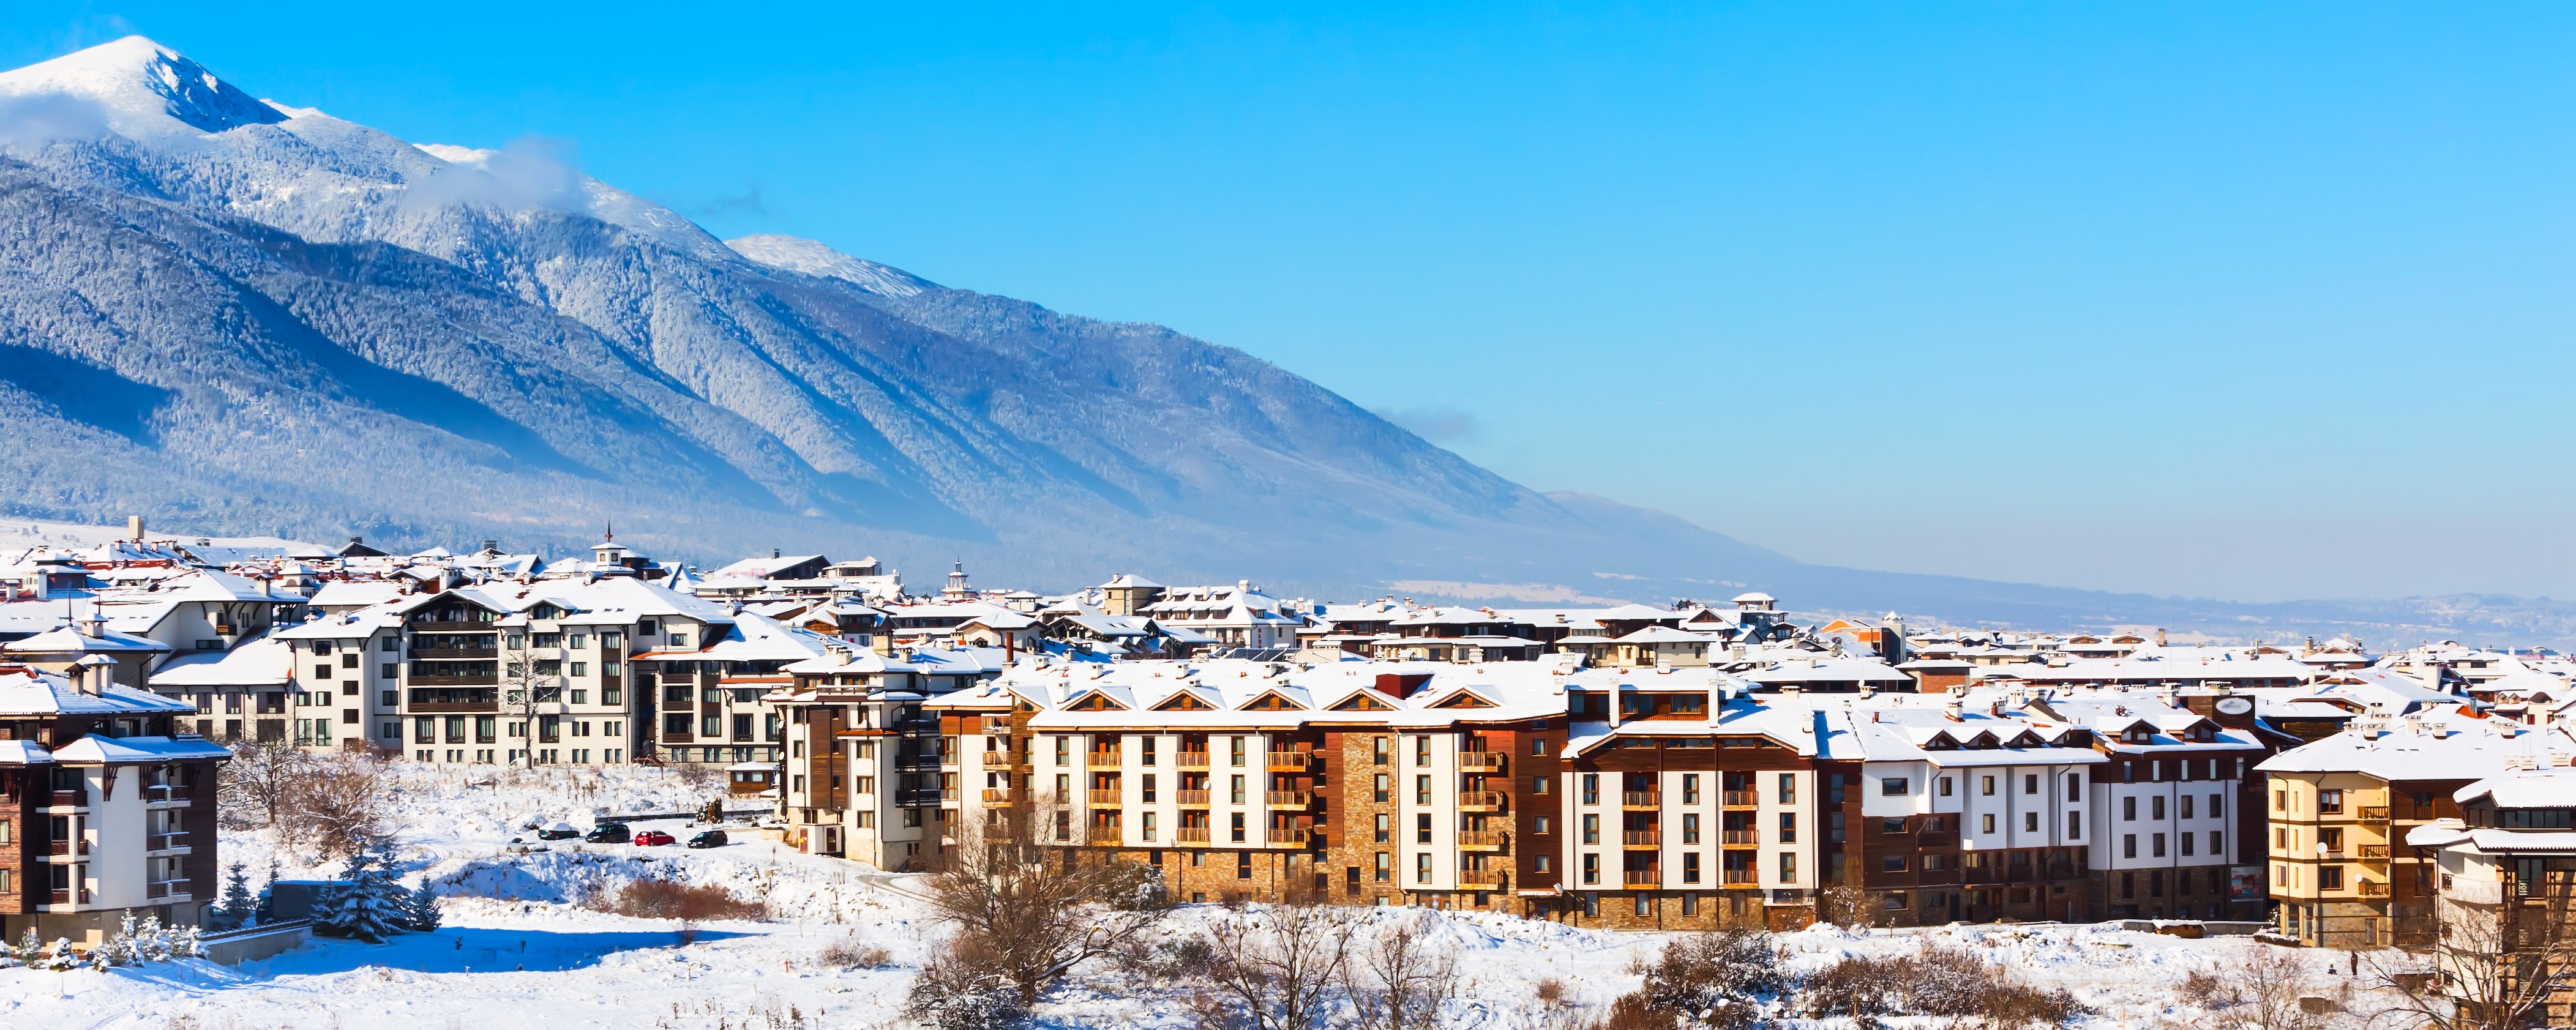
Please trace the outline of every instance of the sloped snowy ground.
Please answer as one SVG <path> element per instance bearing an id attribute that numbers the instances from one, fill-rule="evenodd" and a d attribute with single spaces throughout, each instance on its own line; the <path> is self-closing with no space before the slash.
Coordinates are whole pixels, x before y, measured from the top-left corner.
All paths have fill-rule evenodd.
<path id="1" fill-rule="evenodd" d="M 330 1030 L 397 1027 L 702 1028 L 892 1027 L 912 976 L 938 934 L 907 877 L 798 853 L 745 832 L 721 850 L 554 843 L 551 850 L 516 854 L 510 841 L 532 823 L 565 820 L 587 829 L 594 815 L 685 811 L 715 795 L 663 770 L 626 769 L 400 773 L 402 864 L 448 897 L 446 928 L 377 945 L 332 940 L 234 969 L 194 960 L 100 973 L 0 970 L 0 1026 Z M 2222 971 L 2256 944 L 2240 939 L 2198 941 L 2098 927 L 2040 925 L 1860 933 L 1825 927 L 1781 937 L 1796 971 L 1820 969 L 1845 955 L 1906 953 L 1930 937 L 1972 949 L 2044 986 L 2064 986 L 2096 1010 L 2094 1030 L 2218 1026 L 2211 1014 L 2177 1007 L 2174 989 L 2191 970 Z M 1602 933 L 1484 913 L 1431 916 L 1437 946 L 1458 956 L 1465 986 L 1446 1023 L 1471 1030 L 1555 1030 L 1567 1017 L 1588 1018 L 1640 981 L 1630 968 L 1662 947 L 1662 935 Z M 1040 1008 L 1047 1027 L 1184 1027 L 1171 986 L 1138 984 L 1105 967 L 1084 972 Z M 642 877 L 721 885 L 769 906 L 768 920 L 708 922 L 688 936 L 677 923 L 593 912 L 582 903 Z M 891 962 L 877 969 L 832 969 L 818 953 L 847 938 L 886 949 Z M 226 856 L 262 871 L 273 849 L 256 834 L 225 834 Z M 1534 991 L 1540 980 L 1560 980 L 1571 1003 L 1552 1023 Z M 2326 993 L 2340 985 L 2324 972 L 2342 953 L 2295 952 L 2318 967 Z M 1161 933 L 1179 935 L 1212 911 L 1187 909 Z M 1412 909 L 1357 912 L 1371 923 L 1423 917 Z M 305 869 L 284 861 L 285 875 L 328 875 L 334 868 Z"/>

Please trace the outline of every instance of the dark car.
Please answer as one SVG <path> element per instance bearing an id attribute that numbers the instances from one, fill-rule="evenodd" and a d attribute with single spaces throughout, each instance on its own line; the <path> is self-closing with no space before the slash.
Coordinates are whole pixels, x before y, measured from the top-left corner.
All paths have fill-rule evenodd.
<path id="1" fill-rule="evenodd" d="M 657 846 L 675 843 L 675 838 L 665 831 L 648 829 L 635 834 L 631 842 L 638 846 Z"/>
<path id="2" fill-rule="evenodd" d="M 632 832 L 626 824 L 615 822 L 599 823 L 594 829 L 584 836 L 585 841 L 591 843 L 623 843 L 630 839 Z"/>
<path id="3" fill-rule="evenodd" d="M 536 835 L 538 839 L 547 841 L 571 839 L 581 836 L 579 832 L 567 823 L 557 822 L 539 829 Z"/>
<path id="4" fill-rule="evenodd" d="M 725 846 L 730 842 L 725 831 L 710 829 L 694 835 L 685 846 L 692 849 L 711 848 Z"/>

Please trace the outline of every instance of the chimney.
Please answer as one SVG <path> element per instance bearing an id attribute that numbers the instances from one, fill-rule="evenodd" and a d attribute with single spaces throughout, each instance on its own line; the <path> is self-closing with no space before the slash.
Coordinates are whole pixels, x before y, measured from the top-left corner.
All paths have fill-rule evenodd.
<path id="1" fill-rule="evenodd" d="M 773 547 L 772 558 L 776 559 L 781 557 L 781 552 L 779 548 Z"/>
<path id="2" fill-rule="evenodd" d="M 483 551 L 488 554 L 498 553 L 497 540 L 491 539 L 487 539 L 483 541 Z"/>
<path id="3" fill-rule="evenodd" d="M 144 541 L 145 535 L 145 517 L 140 515 L 129 515 L 127 522 L 129 539 L 138 544 Z"/>

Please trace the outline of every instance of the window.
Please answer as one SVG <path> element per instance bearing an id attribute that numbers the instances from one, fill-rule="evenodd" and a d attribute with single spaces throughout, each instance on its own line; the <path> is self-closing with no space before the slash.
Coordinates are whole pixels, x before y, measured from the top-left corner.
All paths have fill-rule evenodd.
<path id="1" fill-rule="evenodd" d="M 1415 792 L 1417 804 L 1429 805 L 1432 801 L 1431 788 L 1431 777 L 1427 775 L 1418 775 Z"/>
<path id="2" fill-rule="evenodd" d="M 1390 775 L 1383 773 L 1379 773 L 1374 776 L 1374 800 L 1379 803 L 1387 803 L 1390 799 Z"/>
<path id="3" fill-rule="evenodd" d="M 1701 860 L 1701 853 L 1693 852 L 1683 854 L 1683 882 L 1687 884 L 1696 884 L 1700 882 Z"/>
<path id="4" fill-rule="evenodd" d="M 1600 816 L 1596 814 L 1587 814 L 1582 817 L 1582 843 L 1587 845 L 1598 844 L 1600 835 Z"/>
<path id="5" fill-rule="evenodd" d="M 2083 788 L 2083 778 L 2081 773 L 2071 773 L 2066 777 L 2067 789 L 2067 801 L 2080 800 Z"/>
<path id="6" fill-rule="evenodd" d="M 1429 735 L 1417 735 L 1412 738 L 1414 745 L 1414 764 L 1418 767 L 1427 767 L 1430 763 L 1431 742 Z"/>
<path id="7" fill-rule="evenodd" d="M 2135 821 L 2137 817 L 2137 799 L 2133 796 L 2121 798 L 2122 817 L 2123 821 Z"/>
<path id="8" fill-rule="evenodd" d="M 1533 817 L 1533 832 L 1537 834 L 1551 834 L 1552 816 L 1541 814 Z"/>
<path id="9" fill-rule="evenodd" d="M 2137 838 L 2135 834 L 2123 834 L 2122 839 L 2122 857 L 2133 859 L 2137 857 Z"/>
<path id="10" fill-rule="evenodd" d="M 2037 812 L 2024 812 L 2024 832 L 2035 832 L 2039 831 L 2039 816 Z"/>
<path id="11" fill-rule="evenodd" d="M 1417 844 L 1429 844 L 1433 842 L 1432 836 L 1433 830 L 1433 816 L 1429 813 L 1417 814 L 1416 826 Z"/>
<path id="12" fill-rule="evenodd" d="M 1902 817 L 1880 819 L 1882 835 L 1900 835 L 1907 832 L 1907 820 Z"/>
<path id="13" fill-rule="evenodd" d="M 2338 890 L 2342 889 L 2343 869 L 2339 866 L 2331 865 L 2319 866 L 2319 878 L 2318 887 L 2322 890 Z"/>
<path id="14" fill-rule="evenodd" d="M 1992 775 L 1985 775 L 1981 777 L 1980 792 L 1982 796 L 1991 796 L 1995 794 L 1996 777 Z"/>
<path id="15" fill-rule="evenodd" d="M 1373 737 L 1373 760 L 1376 765 L 1386 765 L 1389 761 L 1389 739 L 1384 736 Z"/>
<path id="16" fill-rule="evenodd" d="M 1544 738 L 1533 738 L 1531 742 L 1531 757 L 1546 757 L 1548 753 L 1548 744 Z"/>
<path id="17" fill-rule="evenodd" d="M 1053 738 L 1054 748 L 1054 764 L 1061 766 L 1070 764 L 1070 737 L 1058 736 Z"/>
<path id="18" fill-rule="evenodd" d="M 1243 804 L 1246 800 L 1246 777 L 1240 773 L 1230 776 L 1230 799 L 1233 804 Z M 1238 815 L 1236 820 L 1240 821 L 1242 816 Z"/>
<path id="19" fill-rule="evenodd" d="M 1599 775 L 1594 773 L 1586 773 L 1581 775 L 1581 803 L 1585 805 L 1599 805 Z"/>
<path id="20" fill-rule="evenodd" d="M 2223 837 L 2223 831 L 2208 831 L 2208 854 L 2213 857 L 2219 857 L 2224 855 Z"/>
<path id="21" fill-rule="evenodd" d="M 1545 795 L 1551 793 L 1553 777 L 1544 775 L 1532 777 L 1532 794 Z"/>
<path id="22" fill-rule="evenodd" d="M 2218 793 L 2213 793 L 2208 796 L 2207 812 L 2210 818 L 2215 819 L 2223 817 L 2224 808 L 2223 803 L 2224 794 Z"/>
<path id="23" fill-rule="evenodd" d="M 1685 813 L 1682 817 L 1682 844 L 1693 845 L 1700 843 L 1700 834 L 1701 830 L 1700 815 L 1696 813 Z"/>
<path id="24" fill-rule="evenodd" d="M 2318 813 L 2323 814 L 2339 814 L 2342 810 L 2342 790 L 2318 790 Z"/>
<path id="25" fill-rule="evenodd" d="M 2081 838 L 2082 813 L 2078 812 L 2066 812 L 2067 822 L 2067 837 L 2071 840 L 2077 840 Z"/>
<path id="26" fill-rule="evenodd" d="M 1980 817 L 1980 833 L 1987 834 L 1992 834 L 1996 832 L 1996 816 L 1992 814 L 1985 814 Z"/>
<path id="27" fill-rule="evenodd" d="M 1379 813 L 1374 816 L 1374 843 L 1386 843 L 1390 841 L 1391 831 L 1391 817 L 1385 813 Z"/>
<path id="28" fill-rule="evenodd" d="M 1792 812 L 1783 812 L 1778 814 L 1778 843 L 1795 843 L 1797 839 L 1796 814 Z"/>
<path id="29" fill-rule="evenodd" d="M 2160 821 L 2166 818 L 2166 798 L 2161 795 L 2150 797 L 2150 818 Z"/>
<path id="30" fill-rule="evenodd" d="M 1883 796 L 1901 796 L 1908 793 L 1908 779 L 1903 777 L 1886 777 L 1881 780 Z"/>
<path id="31" fill-rule="evenodd" d="M 690 646 L 688 633 L 674 631 L 668 635 L 668 646 L 676 648 L 684 648 Z"/>
<path id="32" fill-rule="evenodd" d="M 1795 804 L 1797 799 L 1796 779 L 1794 774 L 1783 773 L 1778 775 L 1777 782 L 1778 786 L 1777 795 L 1778 802 L 1784 805 Z"/>
<path id="33" fill-rule="evenodd" d="M 1418 884 L 1429 884 L 1432 880 L 1432 868 L 1433 856 L 1427 852 L 1416 855 L 1416 871 Z"/>
<path id="34" fill-rule="evenodd" d="M 2195 837 L 2187 832 L 2178 835 L 2181 855 L 2187 857 L 2194 855 Z"/>
<path id="35" fill-rule="evenodd" d="M 2274 810 L 2277 812 L 2286 811 L 2287 792 L 2283 790 L 2275 790 L 2273 794 Z"/>
<path id="36" fill-rule="evenodd" d="M 1381 851 L 1374 854 L 1374 879 L 1378 882 L 1391 882 L 1391 853 Z"/>
<path id="37" fill-rule="evenodd" d="M 1698 774 L 1684 774 L 1682 778 L 1683 804 L 1697 804 L 1699 800 L 1699 784 L 1700 778 Z"/>
<path id="38" fill-rule="evenodd" d="M 1586 884 L 1597 884 L 1599 880 L 1599 857 L 1597 853 L 1585 853 L 1582 857 L 1583 862 L 1582 875 L 1582 882 Z"/>
<path id="39" fill-rule="evenodd" d="M 1246 838 L 1246 818 L 1245 813 L 1231 813 L 1230 832 L 1230 842 L 1244 842 Z"/>
<path id="40" fill-rule="evenodd" d="M 1246 759 L 1246 745 L 1245 738 L 1239 736 L 1229 737 L 1229 746 L 1230 764 L 1234 767 L 1244 767 Z"/>
<path id="41" fill-rule="evenodd" d="M 1251 852 L 1238 852 L 1237 873 L 1237 880 L 1248 880 L 1252 878 L 1252 863 Z"/>
<path id="42" fill-rule="evenodd" d="M 1778 878 L 1781 883 L 1795 883 L 1797 879 L 1797 854 L 1793 852 L 1779 852 L 1778 857 Z"/>
<path id="43" fill-rule="evenodd" d="M 1905 872 L 1908 868 L 1908 856 L 1899 854 L 1891 854 L 1882 857 L 1882 870 L 1888 872 Z"/>

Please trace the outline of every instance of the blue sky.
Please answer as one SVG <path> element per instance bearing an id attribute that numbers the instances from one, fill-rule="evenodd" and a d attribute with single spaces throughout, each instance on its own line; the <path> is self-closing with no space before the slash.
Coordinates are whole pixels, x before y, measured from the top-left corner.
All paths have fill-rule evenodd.
<path id="1" fill-rule="evenodd" d="M 14 66 L 136 31 L 182 50 L 251 91 L 428 141 L 493 147 L 530 136 L 572 141 L 587 172 L 688 213 L 717 233 L 790 232 L 957 285 L 1100 317 L 1155 321 L 1253 352 L 1431 432 L 1458 452 L 1520 482 L 1660 507 L 1809 561 L 2239 599 L 2480 591 L 2576 596 L 2566 429 L 2576 307 L 2576 6 L 2542 4 L 1448 5 L 1379 9 L 1321 3 L 1100 8 L 626 6 L 16 3 L 0 13 L 0 63 Z"/>

